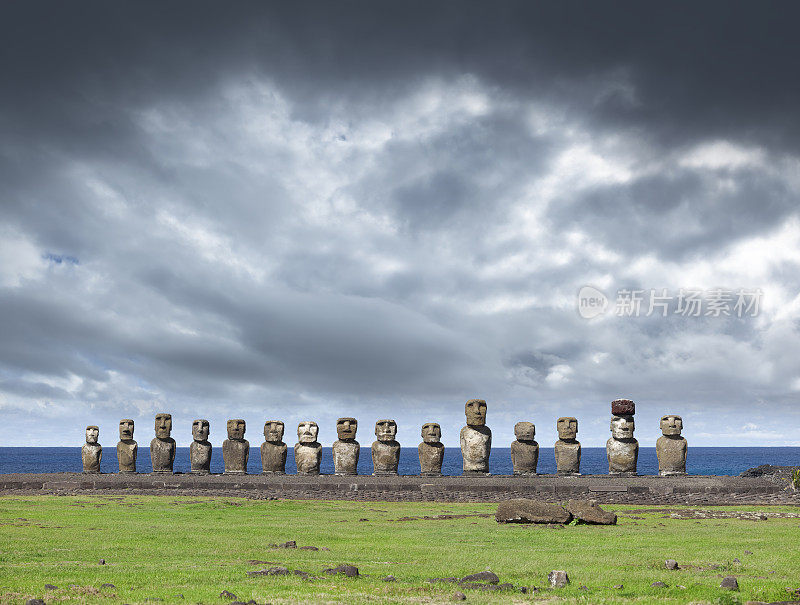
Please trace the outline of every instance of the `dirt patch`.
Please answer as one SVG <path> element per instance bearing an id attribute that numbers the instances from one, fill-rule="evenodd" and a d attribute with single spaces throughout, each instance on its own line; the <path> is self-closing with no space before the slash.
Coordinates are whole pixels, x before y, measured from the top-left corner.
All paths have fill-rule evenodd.
<path id="1" fill-rule="evenodd" d="M 774 512 L 770 511 L 764 512 L 742 511 L 725 511 L 701 509 L 681 509 L 668 512 L 668 518 L 677 519 L 736 519 L 758 521 L 765 521 L 769 519 L 786 518 L 800 518 L 800 513 L 790 512 Z"/>
<path id="2" fill-rule="evenodd" d="M 414 516 L 406 516 L 396 519 L 390 521 L 396 522 L 426 520 L 442 520 L 459 519 L 480 517 L 481 518 L 489 518 L 495 516 L 491 513 L 477 513 L 473 514 L 450 514 L 436 515 Z"/>

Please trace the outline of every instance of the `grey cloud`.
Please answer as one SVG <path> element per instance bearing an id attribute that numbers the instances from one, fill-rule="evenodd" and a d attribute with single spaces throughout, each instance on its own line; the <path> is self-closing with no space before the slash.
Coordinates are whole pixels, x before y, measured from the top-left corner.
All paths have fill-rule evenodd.
<path id="1" fill-rule="evenodd" d="M 25 417 L 97 417 L 112 424 L 122 414 L 144 419 L 156 408 L 173 408 L 182 422 L 203 414 L 220 423 L 226 410 L 242 409 L 250 424 L 264 415 L 286 414 L 287 423 L 308 415 L 329 423 L 340 407 L 357 416 L 395 409 L 403 429 L 429 419 L 441 421 L 453 445 L 464 399 L 484 395 L 493 407 L 497 444 L 511 441 L 514 417 L 534 415 L 544 439 L 554 438 L 553 420 L 564 407 L 581 412 L 586 427 L 606 424 L 610 399 L 628 394 L 654 414 L 656 407 L 727 414 L 733 427 L 759 401 L 769 401 L 793 419 L 794 314 L 765 327 L 755 321 L 626 319 L 586 322 L 571 303 L 580 285 L 605 276 L 616 286 L 660 287 L 626 272 L 644 254 L 685 266 L 796 219 L 795 189 L 778 159 L 798 151 L 796 64 L 795 5 L 774 3 L 768 8 L 731 2 L 661 7 L 636 3 L 561 5 L 518 3 L 239 3 L 231 8 L 204 2 L 152 5 L 99 3 L 17 3 L 4 6 L 0 27 L 4 79 L 0 107 L 0 227 L 24 238 L 38 251 L 41 267 L 0 291 L 0 406 L 11 422 L 2 435 L 14 438 Z M 577 131 L 579 142 L 621 138 L 634 158 L 631 181 L 623 183 L 560 184 L 544 211 L 540 180 L 552 175 Z M 763 148 L 768 166 L 718 170 L 675 165 L 695 144 L 718 140 Z M 797 264 L 788 257 L 764 272 L 765 278 L 797 292 Z M 414 125 L 404 122 L 424 94 L 442 90 L 444 106 Z M 598 259 L 569 239 L 572 231 L 583 231 L 619 257 Z M 462 90 L 481 93 L 487 106 L 472 113 L 446 104 Z M 362 129 L 376 122 L 393 133 L 377 143 Z M 46 444 L 46 429 L 31 430 L 31 443 Z M 268 136 L 248 119 L 284 129 Z M 528 122 L 532 111 L 547 123 L 540 131 Z M 48 260 L 47 254 L 78 259 L 78 264 Z"/>

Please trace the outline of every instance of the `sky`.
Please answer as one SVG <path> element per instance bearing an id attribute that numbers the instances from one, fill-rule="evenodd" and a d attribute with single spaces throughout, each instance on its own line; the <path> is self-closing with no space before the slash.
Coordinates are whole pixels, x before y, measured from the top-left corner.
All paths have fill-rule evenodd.
<path id="1" fill-rule="evenodd" d="M 193 418 L 210 419 L 212 444 L 223 442 L 226 418 L 245 418 L 251 443 L 261 443 L 264 420 L 283 419 L 291 445 L 298 421 L 318 421 L 323 446 L 334 442 L 336 417 L 356 416 L 361 444 L 372 443 L 374 421 L 393 417 L 402 446 L 416 447 L 423 422 L 440 422 L 445 445 L 456 446 L 467 399 L 485 398 L 495 447 L 509 447 L 516 421 L 534 422 L 540 445 L 552 446 L 558 416 L 576 416 L 583 445 L 601 447 L 609 436 L 610 401 L 625 397 L 637 402 L 636 435 L 642 446 L 654 446 L 662 414 L 680 414 L 689 446 L 800 446 L 800 45 L 797 3 L 689 2 L 204 2 L 8 2 L 0 11 L 0 446 L 82 445 L 86 424 L 100 425 L 100 443 L 115 445 L 119 418 L 134 418 L 139 444 L 150 442 L 156 412 L 171 412 L 177 444 L 189 445 Z"/>

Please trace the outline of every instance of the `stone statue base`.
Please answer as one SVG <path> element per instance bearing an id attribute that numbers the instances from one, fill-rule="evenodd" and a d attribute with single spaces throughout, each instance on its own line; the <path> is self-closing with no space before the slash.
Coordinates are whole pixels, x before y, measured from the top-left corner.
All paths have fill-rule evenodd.
<path id="1" fill-rule="evenodd" d="M 572 476 L 577 477 L 582 476 L 581 473 L 568 471 L 560 471 L 560 470 L 556 472 L 557 477 L 558 476 L 563 476 L 567 477 Z"/>
<path id="2" fill-rule="evenodd" d="M 373 476 L 398 476 L 398 471 L 377 470 L 372 473 Z"/>
<path id="3" fill-rule="evenodd" d="M 137 471 L 127 470 L 122 470 L 118 471 L 118 474 L 123 474 L 128 475 L 137 474 Z"/>
<path id="4" fill-rule="evenodd" d="M 469 470 L 462 471 L 462 476 L 467 477 L 486 477 L 491 476 L 491 473 L 483 471 Z"/>
<path id="5" fill-rule="evenodd" d="M 635 477 L 639 474 L 635 471 L 611 471 L 607 474 L 610 476 L 619 477 Z"/>
<path id="6" fill-rule="evenodd" d="M 686 472 L 676 471 L 659 471 L 659 476 L 665 477 L 672 476 L 686 476 L 687 474 Z"/>
<path id="7" fill-rule="evenodd" d="M 194 470 L 190 470 L 189 474 L 194 475 L 209 475 L 211 474 L 209 470 L 201 469 L 192 469 Z"/>
<path id="8" fill-rule="evenodd" d="M 285 471 L 266 470 L 262 470 L 262 475 L 286 475 Z"/>
<path id="9" fill-rule="evenodd" d="M 226 470 L 222 473 L 225 475 L 244 475 L 248 473 L 244 470 Z"/>
<path id="10" fill-rule="evenodd" d="M 441 477 L 444 475 L 440 472 L 423 472 L 419 474 L 421 475 L 419 476 L 426 477 Z"/>
<path id="11" fill-rule="evenodd" d="M 513 476 L 522 477 L 534 477 L 539 475 L 539 473 L 534 471 L 513 471 Z"/>
<path id="12" fill-rule="evenodd" d="M 297 475 L 304 476 L 316 476 L 321 474 L 319 470 L 312 470 L 310 471 L 299 471 L 298 470 Z"/>

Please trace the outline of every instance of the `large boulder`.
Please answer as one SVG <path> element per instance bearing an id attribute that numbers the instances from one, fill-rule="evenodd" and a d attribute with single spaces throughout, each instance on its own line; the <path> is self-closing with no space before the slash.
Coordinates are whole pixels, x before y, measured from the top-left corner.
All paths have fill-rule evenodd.
<path id="1" fill-rule="evenodd" d="M 600 507 L 587 501 L 577 500 L 569 500 L 566 509 L 574 518 L 581 522 L 589 524 L 593 524 L 612 525 L 617 523 L 617 518 L 616 514 L 604 510 Z"/>
<path id="2" fill-rule="evenodd" d="M 530 523 L 563 524 L 569 523 L 572 519 L 572 514 L 561 506 L 528 499 L 514 499 L 499 503 L 495 516 L 497 522 L 504 523 Z"/>

